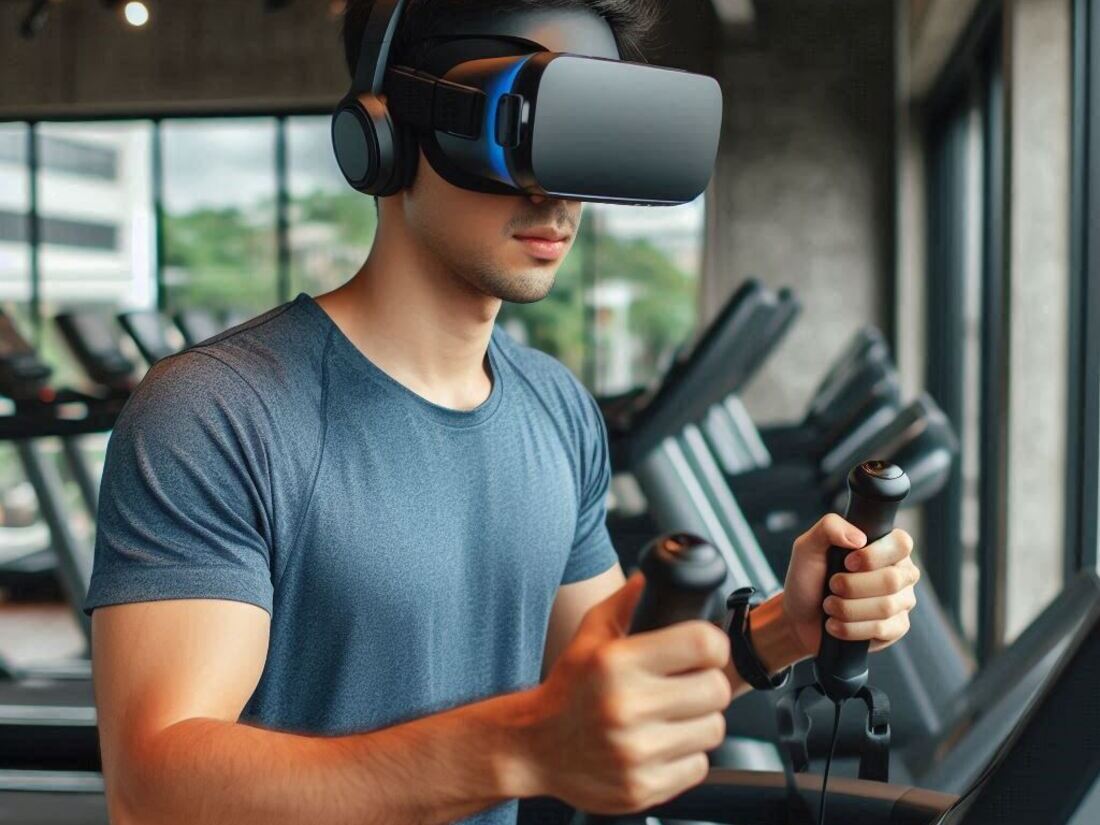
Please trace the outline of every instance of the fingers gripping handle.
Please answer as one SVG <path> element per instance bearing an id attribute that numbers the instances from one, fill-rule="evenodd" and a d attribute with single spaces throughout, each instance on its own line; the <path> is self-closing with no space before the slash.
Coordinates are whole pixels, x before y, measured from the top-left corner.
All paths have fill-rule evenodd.
<path id="1" fill-rule="evenodd" d="M 638 565 L 645 577 L 645 588 L 632 617 L 629 634 L 640 633 L 668 626 L 679 622 L 706 618 L 708 605 L 726 579 L 727 567 L 715 548 L 703 539 L 687 533 L 660 536 L 642 551 Z M 595 815 L 578 812 L 571 821 L 571 825 L 611 825 L 620 821 L 619 817 Z"/>
<path id="2" fill-rule="evenodd" d="M 908 476 L 898 467 L 885 462 L 869 461 L 854 468 L 848 476 L 849 499 L 845 519 L 864 532 L 870 544 L 892 532 L 898 507 L 908 494 L 910 487 Z M 826 615 L 822 612 L 822 645 L 814 663 L 815 676 L 826 696 L 835 702 L 853 697 L 867 683 L 869 641 L 841 641 L 825 631 Z M 827 552 L 827 567 L 824 598 L 831 594 L 830 582 L 835 574 L 846 571 L 845 561 L 851 549 L 832 547 Z"/>
<path id="3" fill-rule="evenodd" d="M 639 566 L 645 577 L 645 588 L 633 615 L 629 634 L 641 633 L 684 621 L 706 619 L 708 603 L 725 580 L 727 573 L 726 565 L 714 547 L 698 536 L 682 533 L 662 536 L 650 544 L 641 554 Z"/>

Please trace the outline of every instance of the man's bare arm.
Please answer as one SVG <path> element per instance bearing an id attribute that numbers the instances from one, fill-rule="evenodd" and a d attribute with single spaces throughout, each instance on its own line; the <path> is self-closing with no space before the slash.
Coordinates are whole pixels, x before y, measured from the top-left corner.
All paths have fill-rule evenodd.
<path id="1" fill-rule="evenodd" d="M 508 694 L 373 732 L 343 737 L 305 736 L 259 729 L 236 721 L 260 677 L 266 656 L 269 624 L 267 613 L 250 605 L 223 601 L 189 600 L 136 604 L 99 609 L 94 613 L 94 675 L 111 822 L 123 825 L 138 823 L 233 823 L 239 825 L 254 823 L 443 823 L 462 818 L 510 798 L 538 793 L 515 771 L 524 728 L 535 712 L 529 692 Z"/>
<path id="2" fill-rule="evenodd" d="M 588 579 L 564 585 L 558 589 L 549 619 L 542 666 L 542 678 L 546 677 L 562 652 L 573 638 L 585 614 L 592 607 L 620 589 L 627 580 L 621 566 L 617 561 L 613 566 L 603 573 Z"/>

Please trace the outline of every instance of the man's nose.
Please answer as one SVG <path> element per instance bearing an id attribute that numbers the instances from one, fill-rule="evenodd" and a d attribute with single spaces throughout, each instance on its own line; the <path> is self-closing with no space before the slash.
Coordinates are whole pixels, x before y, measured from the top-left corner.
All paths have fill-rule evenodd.
<path id="1" fill-rule="evenodd" d="M 582 202 L 578 200 L 555 198 L 551 198 L 547 196 L 536 194 L 528 194 L 527 196 L 532 204 L 537 206 L 548 200 L 557 200 L 564 204 L 568 207 L 578 209 L 582 207 Z"/>

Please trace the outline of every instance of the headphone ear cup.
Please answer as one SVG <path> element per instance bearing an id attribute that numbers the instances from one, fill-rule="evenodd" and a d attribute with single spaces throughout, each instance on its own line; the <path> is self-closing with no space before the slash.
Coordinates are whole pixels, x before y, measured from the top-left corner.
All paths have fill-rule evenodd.
<path id="1" fill-rule="evenodd" d="M 332 124 L 332 139 L 338 165 L 350 185 L 363 194 L 381 196 L 392 194 L 401 186 L 396 161 L 397 149 L 395 127 L 385 104 L 374 95 L 364 95 L 356 100 L 345 103 L 335 113 Z"/>

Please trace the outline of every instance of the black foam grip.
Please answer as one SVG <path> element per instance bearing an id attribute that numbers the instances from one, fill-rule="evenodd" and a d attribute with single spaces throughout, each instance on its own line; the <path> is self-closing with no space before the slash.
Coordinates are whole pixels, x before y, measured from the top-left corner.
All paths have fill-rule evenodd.
<path id="1" fill-rule="evenodd" d="M 645 588 L 633 615 L 629 633 L 640 633 L 688 620 L 706 619 L 708 612 L 708 606 L 717 590 L 725 580 L 728 568 L 717 552 L 708 542 L 689 534 L 674 534 L 658 538 L 643 550 L 638 563 L 646 579 Z"/>
<path id="2" fill-rule="evenodd" d="M 629 630 L 630 634 L 641 633 L 685 621 L 707 618 L 709 603 L 726 579 L 728 568 L 715 548 L 704 540 L 692 534 L 682 533 L 661 536 L 645 547 L 639 557 L 639 566 L 645 577 L 645 588 L 633 615 Z M 570 825 L 613 825 L 624 822 L 623 818 L 577 812 Z"/>
<path id="3" fill-rule="evenodd" d="M 647 587 L 639 603 L 633 618 L 629 633 L 633 634 L 645 632 L 684 621 L 703 618 L 706 604 L 708 600 L 695 593 L 681 591 L 668 587 Z"/>
<path id="4" fill-rule="evenodd" d="M 892 532 L 898 507 L 908 493 L 910 481 L 898 467 L 880 462 L 867 462 L 855 468 L 849 475 L 849 501 L 845 516 L 847 521 L 862 531 L 872 543 Z M 867 683 L 869 641 L 842 641 L 825 631 L 826 614 L 822 611 L 822 642 L 813 666 L 818 682 L 827 696 L 835 701 L 851 698 Z M 830 583 L 834 575 L 846 571 L 845 562 L 852 549 L 832 547 L 827 552 L 827 568 L 823 599 L 832 594 Z"/>

